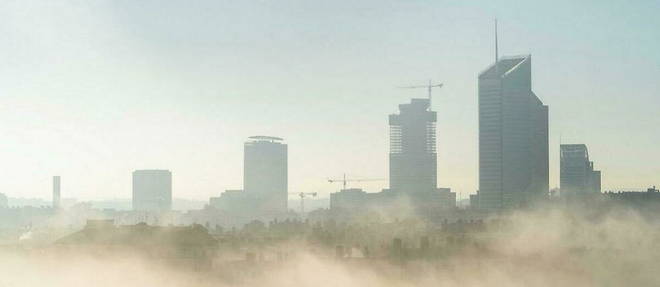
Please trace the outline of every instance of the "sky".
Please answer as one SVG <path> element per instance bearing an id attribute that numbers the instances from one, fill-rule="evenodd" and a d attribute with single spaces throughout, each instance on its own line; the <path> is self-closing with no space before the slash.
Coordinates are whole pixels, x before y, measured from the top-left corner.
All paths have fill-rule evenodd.
<path id="1" fill-rule="evenodd" d="M 660 141 L 658 107 L 660 103 L 660 1 L 275 1 L 162 1 L 0 0 L 0 125 L 0 192 L 12 197 L 50 197 L 52 175 L 62 175 L 62 195 L 83 200 L 131 197 L 131 171 L 138 169 L 171 169 L 174 197 L 204 200 L 242 186 L 243 141 L 250 135 L 270 135 L 284 138 L 289 147 L 289 192 L 316 191 L 325 196 L 341 187 L 326 180 L 334 177 L 387 178 L 388 127 L 387 115 L 397 112 L 397 105 L 426 95 L 424 90 L 401 90 L 398 86 L 422 84 L 432 79 L 445 85 L 434 93 L 433 109 L 438 112 L 438 185 L 453 188 L 461 199 L 478 190 L 477 75 L 494 61 L 493 19 L 498 18 L 500 55 L 532 54 L 532 89 L 550 110 L 550 187 L 559 186 L 559 143 L 586 143 L 596 168 L 602 170 L 603 189 L 641 189 L 660 183 Z M 373 193 L 387 187 L 386 180 L 351 184 Z"/>

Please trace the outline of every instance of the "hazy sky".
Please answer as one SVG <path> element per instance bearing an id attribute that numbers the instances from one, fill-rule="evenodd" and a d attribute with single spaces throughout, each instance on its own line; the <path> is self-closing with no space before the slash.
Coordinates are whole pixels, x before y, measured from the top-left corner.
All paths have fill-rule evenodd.
<path id="1" fill-rule="evenodd" d="M 397 90 L 395 86 L 421 84 L 431 78 L 446 84 L 433 100 L 438 116 L 438 183 L 466 195 L 478 189 L 477 74 L 493 62 L 493 18 L 499 18 L 501 55 L 532 54 L 533 90 L 550 109 L 550 153 L 551 187 L 558 186 L 558 156 L 560 133 L 564 142 L 587 144 L 596 168 L 603 170 L 603 188 L 641 188 L 660 183 L 660 26 L 658 1 L 492 1 L 48 1 L 2 1 L 0 5 L 0 192 L 16 197 L 50 197 L 51 175 L 62 175 L 63 196 L 81 199 L 131 197 L 131 170 L 147 168 L 170 169 L 174 175 L 174 197 L 206 199 L 227 189 L 242 188 L 242 142 L 250 135 L 271 135 L 285 138 L 289 146 L 290 191 L 320 191 L 324 195 L 340 187 L 325 181 L 345 172 L 354 177 L 387 177 L 388 137 L 387 116 L 412 97 L 425 97 L 424 90 Z M 374 191 L 387 186 L 387 182 L 352 185 Z"/>

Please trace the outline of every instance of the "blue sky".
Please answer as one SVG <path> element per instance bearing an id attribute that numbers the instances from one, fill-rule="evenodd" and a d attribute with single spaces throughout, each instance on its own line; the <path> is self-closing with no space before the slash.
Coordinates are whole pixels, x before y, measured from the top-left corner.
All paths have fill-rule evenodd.
<path id="1" fill-rule="evenodd" d="M 263 134 L 284 137 L 290 146 L 290 191 L 317 191 L 326 194 L 339 188 L 326 182 L 326 177 L 339 177 L 344 172 L 357 177 L 385 177 L 387 173 L 387 115 L 396 111 L 397 105 L 425 95 L 423 91 L 399 90 L 394 87 L 424 83 L 430 78 L 445 83 L 433 103 L 438 115 L 439 185 L 451 187 L 465 197 L 477 189 L 477 74 L 493 62 L 493 18 L 499 18 L 501 55 L 532 54 L 533 90 L 550 108 L 551 186 L 558 186 L 558 147 L 560 135 L 564 142 L 587 144 L 596 167 L 603 171 L 603 189 L 642 188 L 658 183 L 660 153 L 658 143 L 660 80 L 660 2 L 654 1 L 344 1 L 38 1 L 0 1 L 0 124 L 0 175 L 0 191 L 11 196 L 50 197 L 50 175 L 62 175 L 64 196 L 84 199 L 130 197 L 130 171 L 142 168 L 165 168 L 173 171 L 175 196 L 202 199 L 242 185 L 242 142 L 248 135 Z M 357 185 L 373 192 L 387 186 L 385 181 Z"/>

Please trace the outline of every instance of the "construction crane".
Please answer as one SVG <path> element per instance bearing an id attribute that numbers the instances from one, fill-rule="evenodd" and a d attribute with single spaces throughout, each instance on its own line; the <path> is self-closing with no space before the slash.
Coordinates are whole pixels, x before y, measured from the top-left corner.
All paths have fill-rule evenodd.
<path id="1" fill-rule="evenodd" d="M 429 79 L 428 85 L 412 86 L 406 86 L 400 87 L 398 88 L 407 89 L 413 89 L 426 88 L 428 92 L 429 108 L 429 110 L 431 110 L 432 96 L 432 89 L 435 88 L 441 88 L 443 85 L 443 83 L 439 83 L 435 84 L 430 80 Z"/>
<path id="2" fill-rule="evenodd" d="M 357 182 L 374 181 L 378 181 L 387 180 L 382 178 L 368 179 L 348 179 L 346 178 L 346 174 L 344 174 L 342 179 L 328 179 L 328 182 L 332 183 L 336 183 L 341 182 L 343 185 L 343 190 L 346 190 L 347 188 L 347 182 Z"/>
<path id="3" fill-rule="evenodd" d="M 304 193 L 306 192 L 301 192 L 299 193 L 290 193 L 288 194 L 296 195 L 299 197 L 300 197 L 301 202 L 300 203 L 300 214 L 302 218 L 304 215 L 304 201 L 306 197 L 310 196 L 315 197 L 317 196 L 317 192 L 310 192 Z"/>

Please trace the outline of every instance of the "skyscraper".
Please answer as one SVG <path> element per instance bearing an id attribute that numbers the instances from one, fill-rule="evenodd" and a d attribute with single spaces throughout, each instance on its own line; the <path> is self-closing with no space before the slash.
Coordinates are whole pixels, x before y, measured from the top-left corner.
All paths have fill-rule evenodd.
<path id="1" fill-rule="evenodd" d="M 437 164 L 436 141 L 436 112 L 429 110 L 429 99 L 412 99 L 410 103 L 399 105 L 399 114 L 389 115 L 390 136 L 389 171 L 390 189 L 397 192 L 422 192 L 435 191 L 437 186 Z"/>
<path id="2" fill-rule="evenodd" d="M 61 177 L 59 176 L 53 176 L 53 180 L 52 201 L 52 205 L 53 209 L 59 209 L 61 206 L 61 189 L 60 191 L 61 185 Z"/>
<path id="3" fill-rule="evenodd" d="M 278 214 L 287 212 L 288 188 L 288 180 L 287 145 L 281 142 L 284 140 L 281 138 L 265 136 L 251 136 L 244 145 L 244 190 L 247 197 L 254 201 L 256 207 L 259 213 L 264 214 Z"/>
<path id="4" fill-rule="evenodd" d="M 132 175 L 132 204 L 133 210 L 142 211 L 169 211 L 172 207 L 172 175 L 170 171 L 166 170 L 135 170 Z"/>
<path id="5" fill-rule="evenodd" d="M 574 195 L 594 193 L 600 193 L 600 182 L 601 176 L 600 171 L 594 170 L 593 163 L 589 158 L 588 150 L 585 144 L 562 144 L 560 147 L 560 188 L 562 195 Z"/>
<path id="6" fill-rule="evenodd" d="M 436 112 L 430 110 L 430 90 L 428 99 L 412 99 L 410 103 L 399 105 L 399 114 L 389 114 L 390 140 L 389 163 L 389 180 L 390 188 L 377 193 L 368 193 L 358 189 L 345 189 L 330 195 L 330 210 L 339 214 L 344 215 L 367 211 L 373 207 L 395 213 L 404 210 L 403 206 L 410 207 L 420 216 L 435 216 L 450 211 L 456 207 L 456 194 L 449 188 L 437 188 L 436 116 Z M 434 87 L 429 83 L 428 89 Z"/>
<path id="7" fill-rule="evenodd" d="M 8 201 L 8 197 L 5 194 L 1 193 L 0 194 L 0 209 L 4 209 L 9 207 Z"/>
<path id="8" fill-rule="evenodd" d="M 478 76 L 479 124 L 479 190 L 476 198 L 478 209 L 493 211 L 524 205 L 533 199 L 547 196 L 549 181 L 548 154 L 548 107 L 544 105 L 531 89 L 531 55 L 501 58 Z"/>

